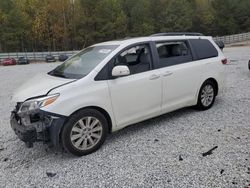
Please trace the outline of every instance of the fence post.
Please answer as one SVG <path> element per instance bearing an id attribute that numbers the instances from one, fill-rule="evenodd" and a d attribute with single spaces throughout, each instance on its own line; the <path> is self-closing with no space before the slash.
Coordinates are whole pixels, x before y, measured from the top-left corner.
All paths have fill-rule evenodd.
<path id="1" fill-rule="evenodd" d="M 35 62 L 36 60 L 36 56 L 33 48 L 33 56 Z"/>

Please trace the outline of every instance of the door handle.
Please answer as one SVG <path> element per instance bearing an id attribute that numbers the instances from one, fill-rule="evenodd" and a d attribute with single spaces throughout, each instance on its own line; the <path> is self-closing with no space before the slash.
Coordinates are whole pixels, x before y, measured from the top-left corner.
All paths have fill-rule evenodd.
<path id="1" fill-rule="evenodd" d="M 161 77 L 159 76 L 161 75 L 159 75 L 154 74 L 150 76 L 150 80 L 155 80 Z"/>
<path id="2" fill-rule="evenodd" d="M 163 74 L 164 77 L 169 76 L 173 74 L 173 72 L 168 71 Z"/>

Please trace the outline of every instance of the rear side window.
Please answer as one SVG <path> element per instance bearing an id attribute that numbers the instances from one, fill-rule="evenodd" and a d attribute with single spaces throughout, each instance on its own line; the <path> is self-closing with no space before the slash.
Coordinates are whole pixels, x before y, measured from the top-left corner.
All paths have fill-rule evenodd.
<path id="1" fill-rule="evenodd" d="M 157 42 L 156 44 L 156 48 L 158 52 L 159 58 L 160 67 L 172 66 L 175 65 L 185 63 L 192 61 L 192 57 L 190 49 L 186 41 L 167 41 L 163 42 Z"/>
<path id="2" fill-rule="evenodd" d="M 218 52 L 211 42 L 209 40 L 205 39 L 191 39 L 190 42 L 196 55 L 196 60 L 198 60 L 210 58 L 216 57 L 218 56 Z"/>

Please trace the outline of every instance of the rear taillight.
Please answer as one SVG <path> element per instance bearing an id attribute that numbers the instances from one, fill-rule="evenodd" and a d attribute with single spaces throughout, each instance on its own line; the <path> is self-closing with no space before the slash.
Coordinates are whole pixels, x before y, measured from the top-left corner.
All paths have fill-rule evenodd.
<path id="1" fill-rule="evenodd" d="M 222 59 L 221 62 L 222 64 L 226 65 L 228 62 L 229 61 L 225 58 L 226 59 Z"/>

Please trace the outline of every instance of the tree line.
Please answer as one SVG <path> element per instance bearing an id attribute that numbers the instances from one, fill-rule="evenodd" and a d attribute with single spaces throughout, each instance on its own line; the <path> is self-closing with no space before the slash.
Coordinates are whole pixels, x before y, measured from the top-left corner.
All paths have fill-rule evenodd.
<path id="1" fill-rule="evenodd" d="M 155 33 L 164 32 L 174 32 L 183 31 L 192 32 L 200 32 L 206 35 L 218 36 L 245 32 L 250 30 L 250 0 L 0 0 L 0 52 L 31 51 L 38 51 L 77 50 L 94 43 L 109 40 L 118 39 L 126 37 L 145 36 Z"/>

